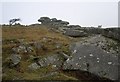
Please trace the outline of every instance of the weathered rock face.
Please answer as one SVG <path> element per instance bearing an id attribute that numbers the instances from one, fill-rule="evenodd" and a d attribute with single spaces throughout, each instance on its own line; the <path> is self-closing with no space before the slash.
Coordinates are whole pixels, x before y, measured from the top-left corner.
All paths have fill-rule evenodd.
<path id="1" fill-rule="evenodd" d="M 87 40 L 89 42 L 84 43 L 79 42 L 75 44 L 71 47 L 72 55 L 72 57 L 68 59 L 67 60 L 64 64 L 63 69 L 79 69 L 83 71 L 87 71 L 95 74 L 99 76 L 108 78 L 112 80 L 117 80 L 118 78 L 118 64 L 119 66 L 118 59 L 118 54 L 116 53 L 112 53 L 102 49 L 100 45 L 102 44 L 100 44 L 96 45 L 96 42 L 100 42 L 103 40 L 98 38 L 102 38 L 97 36 L 96 36 L 94 37 L 91 39 L 91 38 Z"/>
<path id="2" fill-rule="evenodd" d="M 83 31 L 70 29 L 66 29 L 64 33 L 66 35 L 73 37 L 79 37 L 82 36 L 80 37 L 85 36 L 88 35 Z"/>

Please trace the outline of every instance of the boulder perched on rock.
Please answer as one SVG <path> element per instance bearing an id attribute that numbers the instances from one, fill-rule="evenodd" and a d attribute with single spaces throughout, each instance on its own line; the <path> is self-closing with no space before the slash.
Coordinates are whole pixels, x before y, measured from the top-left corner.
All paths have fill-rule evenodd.
<path id="1" fill-rule="evenodd" d="M 38 22 L 41 22 L 41 24 L 47 24 L 51 22 L 51 19 L 48 17 L 40 17 L 42 18 L 38 19 Z"/>
<path id="2" fill-rule="evenodd" d="M 66 29 L 64 33 L 66 35 L 73 37 L 82 37 L 88 35 L 83 31 L 70 29 Z"/>
<path id="3" fill-rule="evenodd" d="M 40 17 L 42 18 L 38 19 L 38 22 L 41 22 L 41 24 L 48 25 L 50 25 L 54 27 L 61 27 L 66 26 L 70 23 L 69 22 L 60 20 L 58 20 L 55 18 L 50 19 L 49 17 Z"/>

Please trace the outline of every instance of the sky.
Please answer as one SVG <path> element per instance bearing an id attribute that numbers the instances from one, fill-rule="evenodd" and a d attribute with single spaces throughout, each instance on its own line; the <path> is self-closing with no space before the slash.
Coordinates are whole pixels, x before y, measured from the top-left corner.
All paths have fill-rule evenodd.
<path id="1" fill-rule="evenodd" d="M 6 0 L 1 3 L 0 4 L 1 5 L 0 11 L 3 13 L 0 13 L 1 18 L 2 16 L 2 21 L 1 19 L 0 24 L 8 24 L 9 20 L 13 18 L 20 18 L 22 20 L 21 23 L 22 24 L 28 24 L 26 25 L 38 23 L 37 19 L 38 20 L 41 17 L 47 16 L 47 17 L 60 19 L 66 21 L 68 21 L 70 24 L 84 26 L 95 26 L 102 25 L 104 27 L 114 27 L 118 26 L 118 2 L 114 0 L 115 1 L 110 0 L 108 3 L 108 1 L 104 2 L 100 1 L 94 1 L 90 2 L 86 1 L 76 2 L 63 2 L 65 1 L 57 2 L 56 1 L 50 2 L 49 1 L 43 2 L 37 2 L 33 0 L 27 1 L 29 2 L 23 2 L 25 1 L 18 2 L 13 0 L 12 2 Z"/>

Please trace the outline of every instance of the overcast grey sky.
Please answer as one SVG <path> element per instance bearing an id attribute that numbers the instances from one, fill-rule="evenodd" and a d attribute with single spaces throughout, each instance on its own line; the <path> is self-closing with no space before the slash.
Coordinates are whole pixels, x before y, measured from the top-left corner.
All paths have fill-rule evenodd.
<path id="1" fill-rule="evenodd" d="M 20 22 L 23 24 L 31 24 L 38 23 L 38 21 L 37 21 L 40 17 L 47 16 L 51 18 L 55 18 L 64 20 L 70 22 L 70 24 L 75 24 L 83 26 L 94 26 L 103 25 L 105 27 L 114 26 L 118 26 L 118 3 L 116 2 L 3 2 L 2 5 L 2 23 L 8 24 L 9 19 L 16 18 L 21 18 L 22 21 Z"/>

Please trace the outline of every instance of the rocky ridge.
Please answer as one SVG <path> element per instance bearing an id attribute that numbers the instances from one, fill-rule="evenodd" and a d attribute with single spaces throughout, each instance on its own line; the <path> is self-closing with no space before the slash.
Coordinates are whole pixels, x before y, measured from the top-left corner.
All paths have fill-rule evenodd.
<path id="1" fill-rule="evenodd" d="M 55 76 L 67 77 L 65 76 L 67 75 L 60 74 L 67 70 L 68 71 L 77 73 L 73 71 L 81 71 L 85 73 L 83 75 L 87 73 L 87 74 L 92 73 L 90 74 L 96 75 L 94 77 L 106 78 L 112 81 L 117 80 L 119 79 L 118 74 L 118 68 L 119 64 L 118 59 L 120 54 L 120 50 L 119 35 L 119 29 L 115 28 L 116 29 L 110 28 L 111 29 L 93 28 L 86 28 L 76 25 L 69 25 L 68 26 L 69 22 L 58 20 L 55 18 L 51 19 L 48 17 L 41 17 L 38 21 L 42 23 L 36 27 L 40 27 L 36 30 L 33 32 L 37 32 L 38 29 L 41 29 L 41 25 L 45 26 L 49 29 L 49 30 L 45 32 L 51 33 L 49 37 L 46 37 L 42 35 L 42 40 L 40 36 L 37 41 L 33 40 L 29 41 L 25 41 L 25 40 L 20 38 L 18 39 L 14 38 L 9 40 L 5 38 L 4 37 L 3 46 L 3 51 L 5 51 L 3 56 L 5 60 L 4 62 L 3 60 L 3 66 L 4 70 L 3 71 L 3 76 L 5 80 L 9 76 L 5 75 L 11 71 L 15 72 L 15 74 L 18 73 L 27 75 L 26 70 L 28 73 L 31 72 L 36 75 L 35 76 L 34 78 L 40 79 L 47 78 L 52 79 L 48 77 Z M 56 33 L 56 35 L 62 35 L 62 37 L 53 38 L 53 33 Z M 68 79 L 77 79 L 82 80 L 76 77 L 71 78 L 72 77 L 66 76 L 69 77 Z M 5 36 L 6 30 L 6 28 L 3 33 L 3 37 Z M 39 73 L 35 71 L 39 71 L 44 73 L 42 74 L 37 74 Z M 26 31 L 22 30 L 22 34 Z M 21 77 L 19 78 L 26 79 L 27 77 L 25 78 Z M 32 25 L 32 27 L 26 26 L 28 27 L 33 29 Z M 11 79 L 16 79 L 13 77 L 11 77 Z M 41 33 L 36 34 L 39 36 L 40 34 Z M 88 77 L 84 76 L 82 76 L 86 78 Z M 60 43 L 59 39 L 60 40 L 62 41 Z M 70 41 L 71 42 L 66 42 L 66 41 Z M 15 29 L 19 29 L 18 27 Z M 24 69 L 20 68 L 23 67 Z M 29 36 L 25 37 L 28 38 L 28 37 Z M 111 31 L 114 30 L 113 32 Z M 68 39 L 70 40 L 65 40 Z"/>

